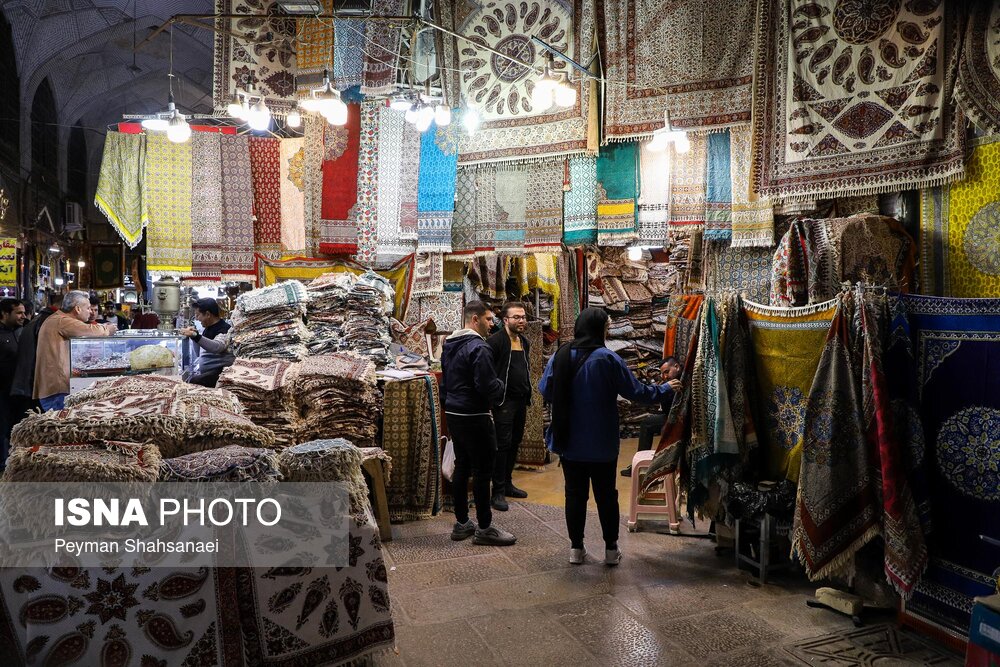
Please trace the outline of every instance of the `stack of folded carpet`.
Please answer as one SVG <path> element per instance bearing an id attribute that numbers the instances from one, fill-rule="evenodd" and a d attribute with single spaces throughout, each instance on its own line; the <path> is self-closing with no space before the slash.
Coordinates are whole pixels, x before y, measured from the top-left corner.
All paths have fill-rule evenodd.
<path id="1" fill-rule="evenodd" d="M 352 350 L 371 359 L 379 369 L 385 368 L 392 359 L 388 349 L 391 343 L 390 324 L 387 312 L 391 307 L 392 299 L 384 290 L 381 285 L 368 284 L 359 280 L 347 295 L 346 308 L 347 312 L 343 327 L 342 350 Z"/>
<path id="2" fill-rule="evenodd" d="M 313 356 L 301 366 L 295 388 L 295 398 L 301 418 L 299 441 L 323 438 L 344 438 L 363 447 L 373 443 L 377 432 L 377 424 L 382 411 L 382 397 L 377 388 L 375 363 L 369 358 L 352 352 Z"/>
<path id="3" fill-rule="evenodd" d="M 653 334 L 661 339 L 667 328 L 667 320 L 670 312 L 669 305 L 669 297 L 654 297 L 652 304 L 651 317 Z"/>
<path id="4" fill-rule="evenodd" d="M 180 403 L 206 404 L 215 406 L 236 414 L 243 414 L 243 407 L 238 397 L 223 388 L 210 388 L 184 383 L 178 378 L 155 375 L 138 375 L 121 377 L 95 382 L 85 389 L 65 398 L 65 407 L 71 408 L 90 402 L 123 395 L 134 395 L 154 397 L 168 396 Z"/>
<path id="5" fill-rule="evenodd" d="M 675 293 L 680 289 L 683 278 L 683 271 L 679 271 L 677 267 L 670 263 L 657 262 L 655 263 L 650 263 L 648 273 L 648 281 L 644 284 L 650 291 L 654 297 L 668 297 L 670 294 Z"/>
<path id="6" fill-rule="evenodd" d="M 329 273 L 321 276 L 311 282 L 308 288 L 310 302 L 308 307 L 309 327 L 312 337 L 308 346 L 311 354 L 326 354 L 334 352 L 351 350 L 371 358 L 379 369 L 385 368 L 391 360 L 389 349 L 391 342 L 388 314 L 392 307 L 394 296 L 392 287 L 374 273 L 374 278 L 366 274 L 360 277 L 347 273 Z"/>
<path id="7" fill-rule="evenodd" d="M 277 358 L 300 360 L 308 355 L 306 343 L 311 336 L 304 323 L 308 293 L 302 283 L 292 280 L 248 292 L 237 298 L 237 307 L 233 314 L 232 348 L 237 357 L 264 358 Z"/>
<path id="8" fill-rule="evenodd" d="M 245 407 L 244 414 L 257 425 L 270 429 L 274 434 L 276 446 L 282 447 L 295 444 L 302 426 L 294 392 L 300 369 L 300 364 L 281 359 L 253 359 L 237 358 L 233 365 L 223 370 L 218 383 L 220 387 L 228 390 L 238 397 Z"/>
<path id="9" fill-rule="evenodd" d="M 338 351 L 340 347 L 344 323 L 347 313 L 346 307 L 348 294 L 357 282 L 356 276 L 346 272 L 324 274 L 310 282 L 307 288 L 309 302 L 307 307 L 308 317 L 308 327 L 312 335 L 308 345 L 311 354 L 324 354 Z"/>

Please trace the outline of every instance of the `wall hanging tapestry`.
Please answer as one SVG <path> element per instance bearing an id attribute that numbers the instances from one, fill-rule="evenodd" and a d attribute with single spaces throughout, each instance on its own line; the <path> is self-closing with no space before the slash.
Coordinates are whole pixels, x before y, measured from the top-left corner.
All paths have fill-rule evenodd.
<path id="1" fill-rule="evenodd" d="M 324 254 L 343 255 L 354 254 L 357 250 L 357 227 L 353 218 L 357 197 L 360 130 L 360 109 L 358 104 L 348 104 L 348 122 L 341 127 L 324 123 L 322 174 L 322 200 L 319 242 L 319 251 Z"/>
<path id="2" fill-rule="evenodd" d="M 432 128 L 421 134 L 417 208 L 417 249 L 421 252 L 451 252 L 451 229 L 453 216 L 456 181 L 457 153 L 459 130 L 456 123 L 442 128 Z"/>
<path id="3" fill-rule="evenodd" d="M 1000 28 L 1000 1 L 972 3 L 968 9 L 968 19 L 955 89 L 955 98 L 974 124 L 987 132 L 1000 134 L 1000 43 L 997 39 Z"/>
<path id="4" fill-rule="evenodd" d="M 400 222 L 401 238 L 408 241 L 414 241 L 418 239 L 418 218 L 417 211 L 418 207 L 421 142 L 421 134 L 411 123 L 405 123 L 402 136 L 402 155 L 407 159 L 403 160 L 401 171 Z M 381 166 L 381 154 L 378 162 Z"/>
<path id="5" fill-rule="evenodd" d="M 358 164 L 357 191 L 357 261 L 371 265 L 377 258 L 378 192 L 378 161 L 379 113 L 380 101 L 368 101 L 361 104 L 361 131 Z"/>
<path id="6" fill-rule="evenodd" d="M 779 481 L 783 479 L 798 480 L 801 456 L 804 421 L 809 394 L 828 332 L 838 303 L 831 301 L 801 308 L 775 308 L 744 301 L 744 308 L 749 322 L 757 379 L 757 432 L 762 444 L 762 460 L 761 473 L 764 479 Z"/>
<path id="7" fill-rule="evenodd" d="M 530 348 L 529 358 L 531 387 L 533 395 L 527 411 L 523 440 L 518 451 L 517 465 L 524 468 L 537 469 L 545 464 L 547 457 L 547 451 L 544 439 L 544 402 L 537 388 L 544 370 L 545 360 L 543 350 L 542 321 L 533 321 L 528 323 L 525 335 L 529 342 Z"/>
<path id="8" fill-rule="evenodd" d="M 252 84 L 255 94 L 263 95 L 267 106 L 273 111 L 286 111 L 295 106 L 296 37 L 296 21 L 287 16 L 274 0 L 215 0 L 216 14 L 230 14 L 247 15 L 238 19 L 215 19 L 213 104 L 216 111 L 224 113 L 238 89 L 247 90 Z"/>
<path id="9" fill-rule="evenodd" d="M 332 28 L 329 20 L 302 17 L 294 21 L 296 33 L 295 49 L 296 53 L 295 72 L 295 83 L 300 93 L 307 93 L 310 88 L 317 88 L 321 84 L 323 72 L 331 67 L 331 52 L 334 48 L 334 38 L 337 26 L 335 21 Z M 360 72 L 361 54 L 347 57 L 345 53 L 335 53 L 344 57 L 338 58 L 334 57 L 332 76 L 347 77 L 348 72 L 357 71 L 357 79 L 342 82 L 348 85 L 360 85 Z M 333 0 L 320 0 L 323 14 L 333 13 Z M 351 30 L 348 40 L 357 33 Z M 354 26 L 355 30 L 360 30 L 359 26 Z"/>
<path id="10" fill-rule="evenodd" d="M 412 296 L 418 296 L 443 292 L 443 255 L 439 253 L 416 253 L 414 259 L 414 273 L 412 289 Z"/>
<path id="11" fill-rule="evenodd" d="M 366 37 L 363 43 L 364 62 L 361 92 L 367 95 L 381 95 L 393 92 L 396 87 L 396 67 L 399 55 L 401 30 L 398 24 L 381 21 L 369 21 L 365 27 Z M 371 4 L 372 13 L 376 16 L 399 16 L 403 14 L 404 4 L 403 0 L 373 0 Z"/>
<path id="12" fill-rule="evenodd" d="M 303 138 L 281 139 L 279 168 L 281 207 L 281 244 L 284 256 L 305 254 L 305 239 L 304 142 Z"/>
<path id="13" fill-rule="evenodd" d="M 526 226 L 524 243 L 525 249 L 539 252 L 559 250 L 562 240 L 564 161 L 549 161 L 527 166 L 527 195 L 525 216 Z"/>
<path id="14" fill-rule="evenodd" d="M 670 297 L 666 328 L 664 339 L 663 357 L 676 356 L 682 363 L 686 361 L 692 334 L 695 329 L 694 324 L 697 320 L 701 308 L 704 301 L 704 295 L 696 294 L 685 295 L 679 294 Z"/>
<path id="15" fill-rule="evenodd" d="M 404 146 L 404 135 L 416 136 L 419 143 L 419 134 L 413 130 L 407 133 L 412 124 L 405 122 L 404 112 L 385 107 L 380 108 L 378 147 L 378 181 L 379 185 L 377 219 L 378 257 L 380 262 L 394 261 L 400 257 L 414 252 L 416 246 L 413 241 L 404 241 L 402 227 L 403 171 L 404 163 L 413 162 L 419 167 L 419 146 Z M 418 182 L 414 174 L 413 183 Z"/>
<path id="16" fill-rule="evenodd" d="M 197 132 L 191 136 L 192 164 L 192 206 L 195 222 L 192 226 L 192 275 L 194 279 L 213 281 L 220 279 L 222 252 L 221 244 L 223 236 L 222 176 L 220 134 Z"/>
<path id="17" fill-rule="evenodd" d="M 639 240 L 643 245 L 664 246 L 667 240 L 670 202 L 671 151 L 650 151 L 646 142 L 640 146 L 640 163 L 638 213 Z"/>
<path id="18" fill-rule="evenodd" d="M 523 253 L 527 222 L 526 218 L 527 210 L 528 170 L 522 164 L 500 170 L 493 166 L 480 167 L 484 186 L 480 192 L 482 203 L 482 229 L 493 228 L 488 234 L 492 241 L 492 246 L 496 251 Z M 503 293 L 503 283 L 497 283 L 501 293 Z"/>
<path id="19" fill-rule="evenodd" d="M 148 202 L 144 190 L 145 185 L 146 135 L 107 132 L 94 204 L 108 218 L 109 222 L 129 248 L 134 248 L 141 240 L 144 228 L 148 225 Z"/>
<path id="20" fill-rule="evenodd" d="M 383 448 L 392 457 L 393 471 L 387 490 L 390 518 L 394 522 L 428 519 L 440 509 L 440 456 L 437 429 L 440 410 L 437 382 L 433 377 L 426 376 L 407 380 L 387 381 L 384 388 Z"/>
<path id="21" fill-rule="evenodd" d="M 1000 297 L 1000 239 L 997 235 L 1000 217 L 1000 137 L 992 136 L 978 142 L 969 159 L 965 180 L 952 185 L 924 190 L 921 197 L 921 291 L 942 296 L 971 297 Z"/>
<path id="22" fill-rule="evenodd" d="M 322 193 L 323 177 L 322 167 L 324 151 L 324 134 L 327 121 L 322 117 L 307 113 L 304 119 L 304 142 L 303 165 L 305 255 L 315 257 L 319 255 L 319 238 L 322 216 Z"/>
<path id="23" fill-rule="evenodd" d="M 463 297 L 462 292 L 443 292 L 439 294 L 421 296 L 418 300 L 416 317 L 407 318 L 416 322 L 422 322 L 429 319 L 433 321 L 439 331 L 454 331 L 462 328 L 462 319 Z M 415 310 L 411 307 L 411 313 Z"/>
<path id="24" fill-rule="evenodd" d="M 458 44 L 459 65 L 463 72 L 461 79 L 462 96 L 477 105 L 483 121 L 475 135 L 461 137 L 458 161 L 463 164 L 493 161 L 512 161 L 583 152 L 596 147 L 596 110 L 592 103 L 594 93 L 590 84 L 574 77 L 577 99 L 571 108 L 533 109 L 531 99 L 531 78 L 523 66 L 485 51 Z M 522 9 L 516 0 L 502 0 L 494 4 L 438 3 L 441 24 L 465 35 L 473 35 L 485 45 L 527 62 L 539 60 L 540 50 L 531 40 L 536 35 L 554 48 L 579 62 L 590 62 L 595 27 L 592 3 L 581 0 L 538 0 Z M 556 59 L 553 66 L 559 75 L 569 70 L 567 63 Z"/>
<path id="25" fill-rule="evenodd" d="M 111 289 L 123 286 L 124 276 L 123 246 L 118 245 L 91 245 L 91 275 L 95 289 Z"/>
<path id="26" fill-rule="evenodd" d="M 636 142 L 609 144 L 602 149 L 597 159 L 596 176 L 598 182 L 597 207 L 598 243 L 603 246 L 625 246 L 636 240 L 638 236 L 636 225 L 636 199 L 638 192 L 638 167 Z"/>
<path id="27" fill-rule="evenodd" d="M 569 159 L 569 190 L 565 192 L 564 205 L 564 227 L 563 240 L 567 245 L 597 243 L 597 176 L 596 172 L 597 158 L 592 156 L 574 156 Z"/>
<path id="28" fill-rule="evenodd" d="M 147 150 L 145 163 L 144 192 L 148 199 L 149 221 L 146 240 L 147 270 L 155 273 L 182 276 L 190 275 L 192 269 L 191 226 L 191 194 L 192 156 L 190 143 L 176 143 L 169 141 L 164 134 L 149 134 L 146 142 Z"/>
<path id="29" fill-rule="evenodd" d="M 249 137 L 249 148 L 254 197 L 254 233 L 255 251 L 259 254 L 277 259 L 281 257 L 281 203 L 280 180 L 280 139 L 269 137 Z"/>
<path id="30" fill-rule="evenodd" d="M 340 90 L 362 85 L 364 71 L 365 49 L 367 22 L 363 21 L 341 20 L 333 20 L 334 37 L 333 44 L 334 49 L 332 79 L 334 86 Z"/>
<path id="31" fill-rule="evenodd" d="M 729 130 L 723 132 L 713 133 L 708 136 L 706 177 L 705 214 L 705 230 L 704 239 L 709 240 L 729 240 L 732 235 L 731 221 L 732 217 L 731 145 Z"/>
<path id="32" fill-rule="evenodd" d="M 223 225 L 221 267 L 223 276 L 229 279 L 255 281 L 254 254 L 253 198 L 252 176 L 247 136 L 220 136 L 222 180 L 222 199 Z"/>
<path id="33" fill-rule="evenodd" d="M 604 137 L 617 140 L 647 136 L 664 125 L 664 109 L 669 109 L 672 126 L 679 128 L 717 127 L 748 121 L 750 117 L 755 4 L 712 0 L 695 4 L 677 3 L 667 6 L 636 0 L 598 0 L 598 15 L 603 17 L 601 35 L 606 78 L 617 83 L 606 87 Z M 725 25 L 727 30 L 719 31 L 715 27 Z"/>
<path id="34" fill-rule="evenodd" d="M 770 0 L 763 2 L 758 23 L 753 123 L 760 144 L 754 146 L 754 190 L 773 197 L 833 193 L 875 193 L 895 191 L 914 185 L 930 186 L 950 182 L 962 177 L 965 133 L 962 115 L 951 103 L 961 27 L 954 5 L 943 3 L 889 3 L 874 13 L 868 5 L 825 0 L 807 4 Z"/>
<path id="35" fill-rule="evenodd" d="M 476 180 L 476 169 L 471 167 L 460 167 L 457 169 L 456 182 L 455 209 L 452 227 L 452 237 L 451 242 L 452 254 L 461 255 L 474 253 L 477 247 L 476 224 L 477 195 Z"/>
<path id="36" fill-rule="evenodd" d="M 719 294 L 729 291 L 737 292 L 750 301 L 761 303 L 768 301 L 771 281 L 772 251 L 768 248 L 730 247 L 726 241 L 708 241 L 705 246 L 705 292 L 711 294 Z"/>
<path id="37" fill-rule="evenodd" d="M 573 340 L 575 322 L 580 311 L 580 301 L 576 259 L 575 253 L 562 252 L 557 255 L 557 284 L 560 290 L 557 302 L 559 340 L 564 342 Z"/>
<path id="38" fill-rule="evenodd" d="M 706 209 L 706 172 L 708 152 L 707 135 L 689 135 L 690 149 L 686 154 L 674 154 L 671 166 L 669 203 L 670 227 L 672 231 L 699 230 L 704 229 Z"/>
<path id="39" fill-rule="evenodd" d="M 973 596 L 991 594 L 996 588 L 996 551 L 977 537 L 990 530 L 1000 509 L 1000 487 L 996 484 L 1000 461 L 1000 303 L 994 299 L 950 299 L 906 295 L 904 302 L 908 313 L 917 357 L 923 439 L 930 483 L 934 529 L 927 541 L 932 562 L 905 610 L 963 634 L 968 631 Z"/>
<path id="40" fill-rule="evenodd" d="M 749 125 L 741 125 L 730 128 L 730 155 L 732 199 L 732 235 L 731 246 L 736 247 L 770 247 L 774 245 L 774 222 L 773 211 L 770 200 L 755 193 L 751 186 L 752 144 L 752 133 Z"/>

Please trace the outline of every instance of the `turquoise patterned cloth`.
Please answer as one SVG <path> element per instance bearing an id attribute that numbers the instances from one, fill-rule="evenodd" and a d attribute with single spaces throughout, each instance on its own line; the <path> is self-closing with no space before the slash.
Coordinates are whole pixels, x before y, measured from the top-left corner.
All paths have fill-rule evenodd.
<path id="1" fill-rule="evenodd" d="M 596 168 L 597 158 L 592 156 L 577 156 L 569 158 L 570 188 L 564 197 L 564 226 L 563 241 L 568 245 L 593 243 L 597 242 L 597 173 Z"/>
<path id="2" fill-rule="evenodd" d="M 731 218 L 732 198 L 732 191 L 730 169 L 730 135 L 728 130 L 708 135 L 708 150 L 706 180 L 706 206 L 704 239 L 709 240 L 729 240 L 732 236 Z"/>
<path id="3" fill-rule="evenodd" d="M 418 186 L 417 216 L 418 220 L 418 239 L 417 252 L 451 252 L 451 237 L 457 174 L 457 146 L 458 130 L 455 123 L 443 128 L 433 127 L 422 134 Z"/>

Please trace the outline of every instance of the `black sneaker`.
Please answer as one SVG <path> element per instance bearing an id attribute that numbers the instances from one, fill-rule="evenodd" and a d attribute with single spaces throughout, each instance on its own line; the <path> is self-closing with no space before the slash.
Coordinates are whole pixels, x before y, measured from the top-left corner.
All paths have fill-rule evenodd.
<path id="1" fill-rule="evenodd" d="M 631 477 L 632 473 L 632 466 L 630 463 L 630 465 L 620 471 L 620 475 L 624 477 Z"/>
<path id="2" fill-rule="evenodd" d="M 491 505 L 492 508 L 498 511 L 502 511 L 504 512 L 509 510 L 509 506 L 503 495 L 504 494 L 494 494 L 492 498 Z"/>
<path id="3" fill-rule="evenodd" d="M 528 497 L 528 493 L 524 491 L 513 485 L 513 483 L 508 483 L 506 487 L 506 491 L 505 495 L 512 498 L 523 499 Z"/>
<path id="4" fill-rule="evenodd" d="M 502 546 L 508 546 L 513 545 L 516 541 L 516 537 L 512 534 L 502 530 L 493 525 L 486 529 L 477 529 L 473 538 L 473 543 L 479 545 Z"/>
<path id="5" fill-rule="evenodd" d="M 456 522 L 451 533 L 451 539 L 454 541 L 461 541 L 473 536 L 476 533 L 477 529 L 475 522 L 470 519 L 463 524 L 463 523 Z"/>

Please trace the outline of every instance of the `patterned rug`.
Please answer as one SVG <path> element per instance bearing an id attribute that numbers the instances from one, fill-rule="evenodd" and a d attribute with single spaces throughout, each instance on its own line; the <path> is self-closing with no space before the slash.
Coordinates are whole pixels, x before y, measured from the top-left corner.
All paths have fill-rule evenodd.
<path id="1" fill-rule="evenodd" d="M 15 448 L 10 454 L 2 478 L 3 482 L 49 482 L 53 483 L 96 482 L 120 483 L 129 482 L 156 482 L 159 476 L 160 454 L 156 445 L 102 440 L 88 442 Z"/>
<path id="2" fill-rule="evenodd" d="M 757 417 L 756 424 L 761 443 L 761 474 L 763 479 L 778 481 L 786 478 L 798 481 L 802 447 L 802 436 L 809 393 L 836 308 L 836 301 L 799 308 L 775 308 L 744 301 L 744 309 L 749 322 L 757 380 Z"/>
<path id="3" fill-rule="evenodd" d="M 223 276 L 229 280 L 255 280 L 254 257 L 253 194 L 251 165 L 249 151 L 249 138 L 245 136 L 222 136 L 220 137 L 221 147 L 222 193 L 223 228 L 221 265 Z"/>
<path id="4" fill-rule="evenodd" d="M 1000 452 L 1000 379 L 995 371 L 1000 355 L 1000 301 L 993 299 L 955 299 L 905 295 L 903 299 L 909 318 L 918 365 L 918 387 L 934 526 L 927 543 L 932 563 L 905 610 L 965 634 L 969 627 L 972 596 L 991 594 L 995 586 L 996 551 L 977 537 L 990 531 L 1000 510 L 1000 488 L 996 483 Z"/>
<path id="5" fill-rule="evenodd" d="M 452 221 L 455 203 L 457 152 L 459 131 L 457 124 L 442 128 L 431 128 L 421 135 L 417 207 L 417 251 L 422 252 L 451 252 Z"/>
<path id="6" fill-rule="evenodd" d="M 730 247 L 727 241 L 709 241 L 705 247 L 705 293 L 718 295 L 728 291 L 734 291 L 751 301 L 759 303 L 767 302 L 769 295 L 773 252 L 770 248 Z"/>
<path id="7" fill-rule="evenodd" d="M 955 6 L 942 3 L 891 3 L 875 14 L 866 3 L 843 3 L 825 0 L 794 9 L 783 0 L 767 0 L 759 13 L 753 118 L 755 145 L 754 190 L 773 197 L 833 193 L 867 194 L 896 191 L 911 186 L 925 187 L 954 181 L 963 175 L 965 131 L 960 113 L 950 104 L 959 49 L 960 23 Z"/>
<path id="8" fill-rule="evenodd" d="M 358 164 L 356 220 L 357 220 L 357 239 L 358 247 L 356 260 L 367 265 L 373 265 L 377 258 L 378 194 L 378 161 L 379 109 L 381 102 L 369 101 L 361 104 L 361 133 Z"/>
<path id="9" fill-rule="evenodd" d="M 527 166 L 528 178 L 527 197 L 525 217 L 526 221 L 525 246 L 526 251 L 543 252 L 557 251 L 561 248 L 562 236 L 564 161 L 548 161 Z"/>
<path id="10" fill-rule="evenodd" d="M 343 30 L 336 41 L 337 21 L 332 28 L 329 20 L 302 18 L 295 21 L 296 41 L 295 83 L 299 91 L 303 93 L 321 84 L 323 71 L 330 69 L 331 51 L 335 48 L 334 41 L 340 42 L 340 38 L 346 38 L 339 46 L 348 47 L 347 41 L 355 39 L 358 30 Z M 341 78 L 337 88 L 360 84 L 361 54 L 350 54 L 345 51 L 335 51 L 332 76 Z M 319 0 L 324 14 L 331 13 L 334 7 L 334 0 Z M 356 71 L 356 78 L 350 75 Z M 362 39 L 364 34 L 362 29 L 361 33 Z"/>
<path id="11" fill-rule="evenodd" d="M 254 238 L 255 252 L 276 259 L 281 258 L 281 222 L 280 139 L 268 137 L 250 137 L 249 149 L 254 198 Z"/>
<path id="12" fill-rule="evenodd" d="M 363 21 L 334 19 L 333 24 L 333 60 L 332 83 L 339 90 L 362 86 L 364 69 L 367 22 Z M 329 36 L 329 30 L 325 22 L 320 22 L 324 33 Z M 329 48 L 323 56 L 329 58 Z M 321 42 L 325 40 L 328 45 L 329 41 L 321 38 Z"/>
<path id="13" fill-rule="evenodd" d="M 190 275 L 192 268 L 192 223 L 191 196 L 192 160 L 191 143 L 174 143 L 168 140 L 165 134 L 153 133 L 146 138 L 146 147 L 144 196 L 148 202 L 149 222 L 146 232 L 146 244 L 147 270 L 162 274 L 180 276 Z"/>
<path id="14" fill-rule="evenodd" d="M 440 456 L 438 436 L 438 422 L 440 410 L 437 382 L 431 375 L 407 380 L 387 381 L 384 388 L 384 409 L 382 447 L 393 459 L 393 474 L 387 489 L 390 519 L 394 522 L 428 519 L 440 510 Z"/>
<path id="15" fill-rule="evenodd" d="M 411 292 L 412 296 L 421 296 L 443 292 L 443 255 L 439 253 L 416 253 L 414 257 L 414 266 L 413 283 Z"/>
<path id="16" fill-rule="evenodd" d="M 458 44 L 458 64 L 463 72 L 461 79 L 462 97 L 477 102 L 483 123 L 474 135 L 462 137 L 458 160 L 463 164 L 483 162 L 512 161 L 578 153 L 597 148 L 596 110 L 593 106 L 591 88 L 574 76 L 577 98 L 574 106 L 566 108 L 534 109 L 531 103 L 531 80 L 523 66 Z M 558 51 L 578 61 L 587 62 L 591 59 L 595 24 L 592 3 L 581 0 L 540 0 L 536 3 L 522 5 L 516 0 L 501 0 L 488 4 L 440 2 L 438 22 L 463 35 L 473 35 L 492 48 L 506 51 L 523 60 L 540 62 L 538 49 L 530 40 L 536 34 Z M 557 58 L 553 66 L 557 74 L 567 73 L 570 67 Z"/>
<path id="17" fill-rule="evenodd" d="M 322 201 L 319 234 L 319 251 L 324 254 L 349 255 L 357 252 L 357 236 L 356 223 L 352 218 L 357 199 L 358 168 L 360 133 L 360 112 L 358 104 L 348 104 L 348 122 L 343 126 L 324 124 L 322 173 Z"/>
<path id="18" fill-rule="evenodd" d="M 674 231 L 697 230 L 704 229 L 706 209 L 706 170 L 708 154 L 708 144 L 707 135 L 689 135 L 690 149 L 686 154 L 676 154 L 672 161 L 670 175 L 669 215 L 670 229 Z"/>
<path id="19" fill-rule="evenodd" d="M 295 105 L 296 40 L 296 21 L 286 16 L 275 0 L 215 0 L 215 14 L 247 15 L 238 19 L 215 19 L 213 107 L 224 115 L 237 89 L 246 90 L 252 82 L 256 94 L 264 94 L 266 105 L 273 111 L 287 111 Z"/>
<path id="20" fill-rule="evenodd" d="M 456 181 L 455 209 L 452 227 L 451 243 L 453 255 L 466 255 L 474 253 L 477 247 L 476 218 L 477 201 L 476 182 L 476 169 L 472 167 L 458 167 Z"/>
<path id="21" fill-rule="evenodd" d="M 671 296 L 664 339 L 663 357 L 675 356 L 683 365 L 687 359 L 692 333 L 704 300 L 704 295 L 696 294 Z"/>
<path id="22" fill-rule="evenodd" d="M 1000 44 L 996 39 L 1000 20 L 1000 2 L 980 2 L 969 5 L 968 19 L 955 89 L 955 98 L 971 121 L 982 130 L 989 133 L 1000 133 Z"/>
<path id="23" fill-rule="evenodd" d="M 306 114 L 303 121 L 304 145 L 302 170 L 303 174 L 305 257 L 315 257 L 319 255 L 319 237 L 322 226 L 322 193 L 323 177 L 322 167 L 324 151 L 324 134 L 327 122 L 323 117 L 312 114 Z"/>
<path id="24" fill-rule="evenodd" d="M 665 246 L 668 234 L 668 224 L 670 213 L 670 179 L 672 155 L 670 150 L 660 151 L 650 151 L 645 141 L 640 147 L 639 161 L 640 165 L 638 211 L 639 242 L 644 245 Z"/>
<path id="25" fill-rule="evenodd" d="M 160 481 L 169 482 L 252 482 L 265 483 L 278 481 L 279 475 L 275 451 L 261 448 L 250 448 L 230 445 L 163 460 L 160 465 Z"/>
<path id="26" fill-rule="evenodd" d="M 731 148 L 730 134 L 728 130 L 723 132 L 713 133 L 708 136 L 706 177 L 705 214 L 705 230 L 704 239 L 709 240 L 730 240 L 732 235 L 731 219 L 732 215 Z"/>
<path id="27" fill-rule="evenodd" d="M 198 223 L 192 225 L 192 276 L 196 279 L 218 280 L 221 276 L 221 246 L 223 235 L 221 158 L 220 133 L 196 132 L 191 137 L 192 155 L 192 208 Z"/>
<path id="28" fill-rule="evenodd" d="M 365 28 L 363 72 L 361 92 L 367 95 L 382 95 L 390 93 L 396 89 L 397 65 L 399 56 L 401 31 L 398 24 L 380 21 L 369 21 Z M 370 7 L 374 16 L 398 16 L 403 14 L 404 0 L 373 0 Z"/>
<path id="29" fill-rule="evenodd" d="M 145 134 L 129 134 L 118 132 L 107 132 L 97 188 L 94 202 L 129 248 L 134 248 L 141 240 L 144 228 L 148 225 L 148 201 L 144 193 L 145 183 L 146 138 Z"/>
<path id="30" fill-rule="evenodd" d="M 92 286 L 96 289 L 111 289 L 123 287 L 124 279 L 124 255 L 123 248 L 120 244 L 110 245 L 91 244 Z"/>
<path id="31" fill-rule="evenodd" d="M 601 42 L 606 78 L 617 83 L 606 87 L 604 136 L 617 139 L 647 136 L 664 124 L 664 109 L 669 109 L 672 126 L 679 128 L 717 127 L 748 121 L 750 117 L 754 4 L 716 0 L 696 4 L 676 3 L 667 6 L 635 0 L 599 0 L 598 6 Z M 727 26 L 723 32 L 716 26 Z"/>
<path id="32" fill-rule="evenodd" d="M 404 112 L 386 107 L 380 108 L 378 147 L 378 181 L 380 188 L 377 205 L 377 232 L 379 261 L 391 261 L 414 252 L 416 245 L 410 240 L 404 240 L 402 220 L 404 190 L 408 184 L 404 184 L 404 166 L 409 167 L 412 162 L 419 170 L 419 135 L 414 131 L 407 132 L 413 126 L 405 121 Z M 409 134 L 417 137 L 416 151 L 412 145 L 404 145 L 404 140 Z M 413 184 L 418 182 L 414 171 Z"/>
<path id="33" fill-rule="evenodd" d="M 525 334 L 530 346 L 529 362 L 532 393 L 531 405 L 527 409 L 525 429 L 522 441 L 518 451 L 517 465 L 523 468 L 536 469 L 544 465 L 547 457 L 547 451 L 544 439 L 544 402 L 537 388 L 543 374 L 546 361 L 543 352 L 542 321 L 533 321 L 528 323 Z"/>
<path id="34" fill-rule="evenodd" d="M 632 142 L 609 144 L 603 148 L 597 159 L 596 174 L 598 184 L 597 209 L 598 243 L 602 246 L 625 246 L 638 239 L 636 201 L 638 194 L 638 166 L 637 143 Z"/>
<path id="35" fill-rule="evenodd" d="M 563 242 L 569 245 L 597 243 L 597 221 L 596 217 L 598 189 L 596 168 L 597 158 L 590 156 L 574 156 L 568 159 L 569 169 L 569 190 L 565 193 L 564 204 L 564 225 Z"/>
<path id="36" fill-rule="evenodd" d="M 965 180 L 950 186 L 923 190 L 921 194 L 921 292 L 941 296 L 970 297 L 1000 297 L 1000 239 L 996 233 L 1000 218 L 1000 137 L 988 137 L 977 142 L 968 163 Z"/>
<path id="37" fill-rule="evenodd" d="M 279 165 L 281 208 L 281 246 L 284 257 L 305 254 L 305 230 L 304 163 L 304 138 L 290 138 L 280 140 L 280 161 Z"/>
<path id="38" fill-rule="evenodd" d="M 423 322 L 429 319 L 434 322 L 439 331 L 454 331 L 462 328 L 462 319 L 463 297 L 462 292 L 444 292 L 437 294 L 422 296 L 417 299 L 417 311 L 414 316 L 409 316 L 408 321 Z M 411 308 L 411 312 L 415 309 Z"/>
<path id="39" fill-rule="evenodd" d="M 770 200 L 755 193 L 751 185 L 752 153 L 752 138 L 750 125 L 740 125 L 730 129 L 732 208 L 732 247 L 770 247 L 774 245 L 774 222 L 773 211 Z"/>

